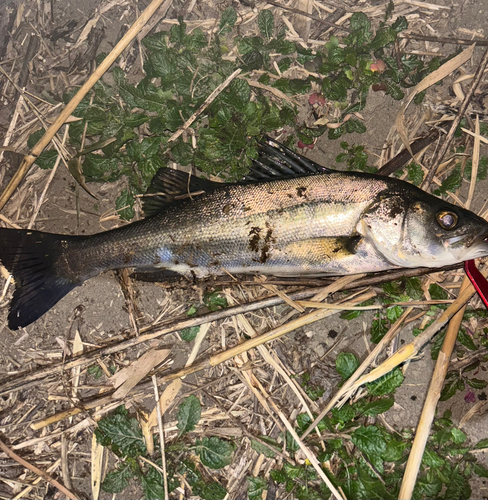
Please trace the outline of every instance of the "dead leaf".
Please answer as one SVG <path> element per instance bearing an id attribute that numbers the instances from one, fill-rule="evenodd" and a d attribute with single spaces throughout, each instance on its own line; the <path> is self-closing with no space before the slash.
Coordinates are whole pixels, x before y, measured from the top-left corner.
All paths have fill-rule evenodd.
<path id="1" fill-rule="evenodd" d="M 170 353 L 170 349 L 163 349 L 159 350 L 150 350 L 129 366 L 123 369 L 111 377 L 111 380 L 117 390 L 113 395 L 113 399 L 123 399 L 138 382 L 143 378 L 154 368 L 166 359 Z"/>
<path id="2" fill-rule="evenodd" d="M 182 383 L 181 379 L 176 379 L 168 385 L 160 397 L 159 402 L 161 412 L 161 416 L 165 413 L 174 400 L 177 395 L 181 389 Z M 155 407 L 149 417 L 147 426 L 150 429 L 158 425 L 157 422 L 157 407 Z"/>
<path id="3" fill-rule="evenodd" d="M 412 89 L 411 93 L 402 105 L 396 117 L 396 125 L 397 131 L 403 143 L 412 156 L 413 157 L 405 124 L 405 119 L 404 119 L 406 110 L 416 95 L 430 87 L 450 74 L 471 58 L 475 47 L 475 43 L 458 55 L 445 63 L 438 69 L 428 75 Z"/>

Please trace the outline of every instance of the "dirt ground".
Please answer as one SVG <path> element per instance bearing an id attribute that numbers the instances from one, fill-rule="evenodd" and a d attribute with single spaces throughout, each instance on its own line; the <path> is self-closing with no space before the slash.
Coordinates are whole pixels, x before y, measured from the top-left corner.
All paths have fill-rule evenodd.
<path id="1" fill-rule="evenodd" d="M 75 335 L 79 331 L 85 351 L 135 334 L 129 307 L 116 273 L 107 272 L 88 281 L 73 291 L 34 324 L 17 331 L 10 331 L 6 325 L 8 294 L 0 303 L 0 382 L 21 372 L 70 359 Z M 56 373 L 19 391 L 0 394 L 0 431 L 4 440 L 26 459 L 46 470 L 60 456 L 63 445 L 68 447 L 67 463 L 73 490 L 87 498 L 91 497 L 90 472 L 93 420 L 89 413 L 62 421 L 40 430 L 33 430 L 30 424 L 71 407 L 74 403 L 70 373 Z M 27 89 L 41 96 L 43 91 L 61 95 L 67 86 L 84 82 L 90 70 L 89 64 L 69 74 L 60 75 L 72 61 L 55 58 L 77 39 L 84 25 L 105 7 L 96 25 L 104 31 L 97 52 L 109 52 L 124 30 L 134 21 L 136 9 L 142 10 L 146 3 L 126 1 L 113 2 L 113 7 L 100 0 L 53 2 L 52 22 L 45 21 L 51 14 L 48 3 L 16 0 L 1 2 L 0 39 L 8 27 L 9 13 L 23 6 L 23 15 L 28 22 L 25 33 L 42 17 L 42 26 L 63 31 L 73 19 L 77 24 L 55 42 L 49 39 L 50 32 L 42 33 L 53 67 L 61 67 L 55 79 L 42 74 L 43 64 L 32 64 Z M 374 315 L 367 313 L 351 321 L 343 320 L 337 315 L 296 330 L 275 342 L 275 351 L 290 373 L 297 374 L 313 368 L 326 392 L 317 405 L 321 409 L 336 391 L 337 377 L 333 364 L 338 352 L 349 351 L 364 359 L 371 347 L 367 332 Z M 59 166 L 33 228 L 38 230 L 68 234 L 92 234 L 122 224 L 118 219 L 105 216 L 114 213 L 115 199 L 124 181 L 110 185 L 93 184 L 89 186 L 97 201 L 78 188 L 64 166 Z M 470 38 L 474 35 L 488 37 L 488 0 L 434 0 L 422 7 L 425 2 L 404 2 L 420 7 L 410 15 L 425 19 L 425 33 L 438 36 Z M 157 284 L 133 281 L 132 286 L 141 326 L 150 324 L 163 313 L 166 319 L 183 314 L 191 304 L 200 302 L 203 290 L 212 290 L 213 282 Z M 419 357 L 404 368 L 405 382 L 396 392 L 394 406 L 383 418 L 396 429 L 416 428 L 434 366 L 428 346 Z M 391 133 L 400 103 L 381 93 L 372 92 L 363 115 L 368 132 L 344 136 L 341 140 L 364 145 L 370 154 L 371 164 L 392 141 Z M 21 227 L 27 227 L 33 208 L 51 172 L 34 168 L 29 174 L 28 185 L 0 213 Z M 105 358 L 100 362 L 122 367 L 153 346 L 172 345 L 172 367 L 184 366 L 194 345 L 182 341 L 177 334 L 171 334 Z M 0 482 L 0 498 L 13 498 L 33 478 L 2 453 L 0 457 L 0 476 L 9 480 Z M 193 5 L 192 18 L 216 18 L 231 1 L 210 3 L 207 10 L 198 2 L 175 2 L 166 18 L 175 19 Z M 199 354 L 216 352 L 229 345 L 224 336 L 233 329 L 232 319 L 213 323 Z M 339 142 L 321 138 L 308 156 L 322 165 L 338 167 L 333 160 L 341 151 Z M 473 416 L 463 428 L 472 444 L 488 436 L 486 408 L 480 407 L 480 413 Z M 474 404 L 464 400 L 465 391 L 439 406 L 438 415 L 449 407 L 457 424 Z M 292 310 L 287 305 L 256 314 L 254 323 L 271 327 Z M 6 136 L 17 101 L 5 97 L 0 114 L 0 140 Z M 227 373 L 227 368 L 214 368 L 208 371 L 190 375 L 185 381 L 189 385 L 201 385 Z M 0 187 L 2 191 L 18 165 L 18 157 L 6 155 L 0 166 Z M 257 401 L 252 399 L 256 417 L 244 422 L 250 431 L 259 431 L 264 412 Z M 488 498 L 487 480 L 473 479 L 471 499 Z M 476 212 L 484 206 L 488 186 L 486 182 L 478 186 L 472 206 Z M 454 46 L 421 42 L 418 47 L 428 53 L 438 50 L 441 55 L 448 55 Z M 252 286 L 236 286 L 238 298 L 250 300 L 258 293 Z M 150 411 L 153 405 L 151 388 L 133 407 Z M 84 398 L 97 393 L 101 386 L 110 386 L 105 375 L 82 394 Z M 52 498 L 56 490 L 43 488 L 33 490 L 28 498 Z M 416 323 L 411 323 L 400 332 L 400 345 L 412 339 L 411 332 Z M 119 498 L 141 498 L 141 490 L 133 484 Z M 61 431 L 73 427 L 84 419 L 86 426 L 67 434 L 68 443 L 61 442 Z M 297 410 L 299 403 L 289 391 L 289 400 L 281 400 L 282 408 Z M 82 369 L 80 386 L 89 385 L 87 372 Z M 488 380 L 487 367 L 481 367 L 477 378 Z M 475 69 L 482 52 L 479 48 L 469 69 Z M 233 2 L 234 7 L 250 10 L 246 2 Z M 64 478 L 58 463 L 51 475 Z M 460 194 L 465 201 L 469 185 L 465 183 Z M 428 95 L 427 101 L 434 104 L 435 93 Z M 140 64 L 137 54 L 132 59 L 134 67 Z M 102 492 L 99 498 L 107 499 L 113 496 Z M 213 401 L 203 399 L 205 405 L 214 406 Z M 349 2 L 339 2 L 347 10 Z M 370 6 L 368 2 L 358 2 L 366 8 Z M 173 411 L 168 420 L 175 420 Z M 437 10 L 431 5 L 445 7 Z M 0 292 L 5 282 L 2 277 Z"/>

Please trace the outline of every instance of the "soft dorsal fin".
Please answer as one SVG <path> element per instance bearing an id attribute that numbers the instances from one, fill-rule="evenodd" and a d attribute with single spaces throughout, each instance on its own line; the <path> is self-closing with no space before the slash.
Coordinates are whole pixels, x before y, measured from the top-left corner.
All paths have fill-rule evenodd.
<path id="1" fill-rule="evenodd" d="M 185 172 L 168 168 L 161 168 L 156 172 L 146 193 L 143 198 L 143 204 L 144 212 L 146 217 L 154 215 L 160 212 L 162 208 L 173 201 L 201 195 L 210 191 L 223 184 L 200 178 Z"/>
<path id="2" fill-rule="evenodd" d="M 259 156 L 257 160 L 253 160 L 253 166 L 248 174 L 244 178 L 245 181 L 261 181 L 271 179 L 287 178 L 320 173 L 332 172 L 334 170 L 323 167 L 299 154 L 294 152 L 267 136 L 265 136 L 264 140 L 259 143 Z"/>

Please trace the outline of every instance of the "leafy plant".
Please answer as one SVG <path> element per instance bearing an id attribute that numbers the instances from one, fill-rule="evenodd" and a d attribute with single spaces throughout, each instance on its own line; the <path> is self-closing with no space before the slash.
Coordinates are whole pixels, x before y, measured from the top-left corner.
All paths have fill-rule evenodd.
<path id="1" fill-rule="evenodd" d="M 368 384 L 368 394 L 359 400 L 339 408 L 333 408 L 331 417 L 324 417 L 317 427 L 333 436 L 324 441 L 325 451 L 312 433 L 308 438 L 308 446 L 315 450 L 324 471 L 336 488 L 341 488 L 347 498 L 362 499 L 378 498 L 385 499 L 397 498 L 413 436 L 411 431 L 392 432 L 374 421 L 374 417 L 388 411 L 394 404 L 393 393 L 404 379 L 398 368 L 373 384 Z M 466 443 L 466 435 L 452 424 L 450 411 L 434 422 L 433 432 L 427 444 L 413 498 L 467 498 L 469 494 L 469 479 L 475 474 L 481 477 L 488 477 L 488 470 L 476 461 L 476 457 L 470 454 Z M 331 494 L 309 463 L 299 464 L 284 462 L 282 468 L 271 470 L 270 478 L 298 499 L 327 498 Z M 346 380 L 360 363 L 352 353 L 342 353 L 337 358 L 336 365 L 338 373 Z M 258 499 L 268 487 L 264 478 L 248 478 L 249 496 Z M 310 415 L 304 413 L 297 416 L 296 431 L 300 436 L 311 423 Z M 298 448 L 291 436 L 284 435 L 286 450 L 293 458 Z M 477 448 L 487 447 L 487 440 L 478 442 Z M 266 438 L 268 442 L 280 447 L 278 442 Z M 263 448 L 252 446 L 261 453 Z"/>
<path id="2" fill-rule="evenodd" d="M 145 77 L 136 84 L 129 83 L 123 71 L 116 67 L 112 72 L 114 85 L 99 81 L 72 114 L 82 120 L 70 124 L 70 143 L 79 153 L 85 182 L 114 182 L 123 177 L 127 180 L 116 202 L 116 208 L 121 218 L 129 220 L 134 216 L 134 196 L 145 192 L 156 171 L 173 161 L 183 166 L 192 164 L 205 175 L 218 175 L 230 181 L 241 179 L 257 156 L 257 141 L 263 134 L 285 127 L 291 132 L 286 142 L 290 147 L 299 139 L 302 145 L 312 146 L 315 139 L 328 131 L 330 138 L 336 138 L 347 132 L 365 132 L 365 125 L 352 114 L 364 107 L 367 93 L 372 85 L 384 85 L 384 90 L 396 98 L 403 96 L 399 88 L 413 85 L 439 64 L 431 61 L 427 66 L 415 56 L 403 56 L 399 68 L 396 59 L 387 52 L 399 33 L 407 27 L 405 18 L 400 17 L 391 25 L 385 20 L 374 33 L 365 14 L 354 12 L 350 22 L 351 33 L 341 41 L 333 35 L 323 51 L 314 52 L 286 39 L 286 30 L 277 26 L 270 10 L 261 10 L 257 18 L 259 34 L 254 36 L 232 36 L 238 14 L 229 6 L 222 15 L 217 32 L 207 36 L 198 28 L 189 33 L 182 19 L 169 30 L 149 35 L 142 41 L 148 54 L 144 64 Z M 311 126 L 297 121 L 297 109 L 285 101 L 279 102 L 268 93 L 251 87 L 246 72 L 264 70 L 258 81 L 292 95 L 309 92 L 313 82 L 321 86 L 322 92 L 341 111 L 340 126 L 329 128 L 325 125 Z M 230 83 L 192 124 L 185 135 L 170 141 L 170 137 L 197 111 L 211 93 L 239 67 L 245 72 Z M 294 63 L 316 65 L 315 76 L 299 79 L 276 75 L 273 58 L 282 74 Z M 37 161 L 41 168 L 52 168 L 58 154 L 51 149 L 41 154 Z M 224 57 L 234 44 L 240 54 L 235 63 Z M 38 131 L 28 139 L 31 147 L 44 131 Z M 364 152 L 358 148 L 346 154 L 359 158 Z M 67 103 L 78 89 L 73 89 L 63 96 Z M 81 141 L 84 136 L 90 145 L 83 151 Z M 325 102 L 325 97 L 319 96 L 319 102 Z"/>
<path id="3" fill-rule="evenodd" d="M 181 441 L 182 436 L 193 430 L 200 419 L 201 413 L 200 401 L 192 394 L 182 402 L 178 411 L 178 424 L 179 434 L 176 440 L 166 445 L 166 454 L 168 490 L 173 491 L 180 483 L 178 474 L 184 475 L 194 494 L 206 499 L 215 500 L 223 499 L 228 492 L 218 481 L 208 479 L 211 475 L 205 468 L 220 469 L 231 463 L 234 449 L 233 443 L 214 437 L 197 440 L 193 444 Z M 164 498 L 163 476 L 158 470 L 139 458 L 144 457 L 149 458 L 139 422 L 135 419 L 130 417 L 125 407 L 121 406 L 110 415 L 101 419 L 95 432 L 98 443 L 111 449 L 121 460 L 116 467 L 107 474 L 101 486 L 104 491 L 111 493 L 120 493 L 126 488 L 131 480 L 140 481 L 146 500 Z M 159 446 L 156 446 L 160 458 L 151 456 L 151 461 L 162 467 Z"/>

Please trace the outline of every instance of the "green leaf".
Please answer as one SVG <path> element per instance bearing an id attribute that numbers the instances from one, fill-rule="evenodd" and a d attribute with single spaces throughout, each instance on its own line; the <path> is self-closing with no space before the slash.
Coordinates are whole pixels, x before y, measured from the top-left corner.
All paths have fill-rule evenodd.
<path id="1" fill-rule="evenodd" d="M 101 485 L 102 490 L 108 493 L 120 493 L 128 486 L 129 480 L 137 476 L 136 471 L 138 468 L 134 460 L 130 458 L 119 464 L 117 468 L 107 473 Z"/>
<path id="2" fill-rule="evenodd" d="M 478 463 L 474 463 L 476 464 L 473 464 L 473 472 L 480 477 L 487 478 L 488 478 L 488 469 L 483 465 Z"/>
<path id="3" fill-rule="evenodd" d="M 175 163 L 176 161 L 179 165 L 186 166 L 192 162 L 193 158 L 194 151 L 190 143 L 186 143 L 180 138 L 171 148 L 171 152 L 173 156 Z"/>
<path id="4" fill-rule="evenodd" d="M 447 381 L 444 386 L 441 392 L 440 399 L 442 401 L 446 401 L 452 397 L 456 392 L 464 390 L 464 381 L 460 378 L 455 378 L 455 379 Z"/>
<path id="5" fill-rule="evenodd" d="M 384 398 L 372 401 L 368 403 L 358 405 L 358 409 L 362 415 L 367 416 L 375 416 L 379 414 L 383 413 L 389 410 L 393 406 L 394 402 L 394 398 Z"/>
<path id="6" fill-rule="evenodd" d="M 47 150 L 42 152 L 37 158 L 35 162 L 41 169 L 52 169 L 56 162 L 58 155 L 57 150 L 53 149 L 51 150 Z"/>
<path id="7" fill-rule="evenodd" d="M 306 413 L 302 413 L 296 416 L 296 422 L 298 426 L 301 431 L 305 431 L 312 422 L 312 420 L 308 414 Z"/>
<path id="8" fill-rule="evenodd" d="M 291 454 L 295 453 L 299 448 L 298 444 L 292 435 L 289 431 L 285 431 L 285 436 L 286 450 Z"/>
<path id="9" fill-rule="evenodd" d="M 383 319 L 376 319 L 372 321 L 371 330 L 371 338 L 372 342 L 377 343 L 381 341 L 381 340 L 388 331 L 389 330 L 387 321 Z"/>
<path id="10" fill-rule="evenodd" d="M 436 361 L 444 340 L 446 332 L 445 329 L 438 334 L 436 335 L 431 343 L 431 358 Z"/>
<path id="11" fill-rule="evenodd" d="M 476 444 L 475 449 L 481 449 L 488 448 L 488 438 L 486 438 L 481 440 Z"/>
<path id="12" fill-rule="evenodd" d="M 272 480 L 279 484 L 285 483 L 288 479 L 288 477 L 285 471 L 281 470 L 274 469 L 270 471 L 270 476 Z"/>
<path id="13" fill-rule="evenodd" d="M 377 396 L 386 395 L 391 393 L 395 391 L 395 389 L 401 385 L 404 379 L 404 376 L 399 368 L 395 368 L 394 370 L 381 377 L 377 380 L 371 383 L 367 384 L 368 390 L 371 395 Z"/>
<path id="14" fill-rule="evenodd" d="M 455 192 L 460 187 L 462 182 L 462 178 L 460 168 L 455 168 L 452 172 L 441 184 L 439 189 L 440 193 L 446 193 L 447 191 L 451 192 Z"/>
<path id="15" fill-rule="evenodd" d="M 219 34 L 224 34 L 230 32 L 234 26 L 237 20 L 237 13 L 233 7 L 229 6 L 225 10 L 222 15 L 219 25 Z"/>
<path id="16" fill-rule="evenodd" d="M 297 465 L 293 465 L 287 462 L 283 462 L 283 470 L 286 474 L 289 479 L 296 479 L 302 476 L 304 471 L 302 467 Z"/>
<path id="17" fill-rule="evenodd" d="M 465 380 L 467 384 L 471 387 L 475 389 L 482 389 L 486 387 L 487 386 L 487 382 L 484 380 L 483 380 L 476 378 L 470 378 L 472 379 L 467 379 Z"/>
<path id="18" fill-rule="evenodd" d="M 426 449 L 422 458 L 422 463 L 429 467 L 433 467 L 436 468 L 441 466 L 445 463 L 445 459 L 441 458 L 435 451 L 429 450 Z"/>
<path id="19" fill-rule="evenodd" d="M 399 16 L 395 21 L 392 26 L 392 30 L 393 29 L 398 33 L 407 29 L 408 27 L 408 22 L 405 16 Z"/>
<path id="20" fill-rule="evenodd" d="M 433 442 L 439 444 L 437 445 L 442 445 L 446 443 L 451 440 L 452 435 L 450 429 L 441 429 L 432 436 L 432 438 Z"/>
<path id="21" fill-rule="evenodd" d="M 414 490 L 413 494 L 413 498 L 436 498 L 442 489 L 442 482 L 440 478 L 435 474 L 435 471 L 430 471 L 425 475 L 420 475 L 417 480 Z"/>
<path id="22" fill-rule="evenodd" d="M 251 89 L 248 82 L 242 79 L 234 79 L 230 84 L 228 88 L 228 92 L 225 93 L 225 95 L 221 94 L 223 98 L 225 98 L 226 103 L 241 111 L 245 110 L 246 107 L 251 98 Z"/>
<path id="23" fill-rule="evenodd" d="M 230 442 L 222 440 L 216 437 L 212 437 L 208 438 L 205 438 L 196 442 L 195 449 L 200 458 L 202 464 L 212 469 L 220 469 L 230 464 L 232 460 L 232 456 L 234 449 L 234 445 Z"/>
<path id="24" fill-rule="evenodd" d="M 255 439 L 251 439 L 251 448 L 258 453 L 263 455 L 268 458 L 272 458 L 276 456 L 276 452 L 275 452 L 269 447 L 260 442 Z"/>
<path id="25" fill-rule="evenodd" d="M 27 141 L 27 145 L 29 149 L 32 149 L 43 136 L 45 133 L 45 129 L 41 128 L 30 135 Z"/>
<path id="26" fill-rule="evenodd" d="M 128 456 L 134 458 L 147 452 L 139 422 L 133 418 L 129 418 L 127 410 L 123 406 L 116 409 L 111 415 L 104 417 L 98 422 L 98 426 L 95 431 L 97 442 L 103 446 L 109 446 L 113 452 L 120 456 Z"/>
<path id="27" fill-rule="evenodd" d="M 400 460 L 402 457 L 404 452 L 408 446 L 408 443 L 404 441 L 399 441 L 395 439 L 392 439 L 387 442 L 387 446 L 385 451 L 382 456 L 386 462 L 394 462 Z"/>
<path id="28" fill-rule="evenodd" d="M 118 158 L 108 158 L 90 153 L 85 156 L 83 164 L 83 174 L 88 182 L 93 181 L 101 181 L 112 182 L 120 178 L 119 163 Z"/>
<path id="29" fill-rule="evenodd" d="M 460 474 L 459 470 L 459 466 L 456 466 L 450 475 L 449 481 L 446 485 L 445 498 L 448 499 L 462 499 L 471 497 L 471 489 L 468 480 Z"/>
<path id="30" fill-rule="evenodd" d="M 180 436 L 195 429 L 195 425 L 197 424 L 200 419 L 201 415 L 201 404 L 198 398 L 194 395 L 190 395 L 180 404 L 177 418 L 178 418 L 177 426 L 179 430 L 179 436 Z"/>
<path id="31" fill-rule="evenodd" d="M 393 323 L 398 320 L 398 319 L 403 313 L 403 308 L 399 305 L 388 308 L 386 312 L 388 320 L 392 323 Z"/>
<path id="32" fill-rule="evenodd" d="M 227 494 L 226 490 L 219 482 L 213 481 L 209 483 L 205 483 L 204 481 L 198 481 L 193 487 L 193 494 L 198 496 L 203 499 L 208 500 L 220 500 L 224 499 Z"/>
<path id="33" fill-rule="evenodd" d="M 121 192 L 121 193 L 116 200 L 116 209 L 122 219 L 129 221 L 134 217 L 134 212 L 133 208 L 134 204 L 134 198 L 132 194 L 126 189 Z"/>
<path id="34" fill-rule="evenodd" d="M 226 298 L 218 293 L 216 292 L 204 296 L 204 304 L 210 311 L 214 311 L 228 307 L 228 303 Z"/>
<path id="35" fill-rule="evenodd" d="M 456 444 L 460 444 L 465 442 L 467 438 L 466 434 L 462 431 L 456 428 L 452 428 L 454 429 L 451 429 L 452 441 Z"/>
<path id="36" fill-rule="evenodd" d="M 436 283 L 434 283 L 429 286 L 429 292 L 433 300 L 447 300 L 448 298 L 448 293 L 441 287 Z"/>
<path id="37" fill-rule="evenodd" d="M 87 372 L 96 379 L 98 379 L 103 375 L 103 371 L 99 364 L 95 364 L 88 367 Z"/>
<path id="38" fill-rule="evenodd" d="M 460 343 L 461 344 L 468 349 L 473 351 L 478 349 L 477 345 L 474 342 L 472 337 L 467 333 L 465 329 L 461 327 L 458 332 L 457 339 Z"/>
<path id="39" fill-rule="evenodd" d="M 200 326 L 196 326 L 192 327 L 186 328 L 180 331 L 180 335 L 183 340 L 187 342 L 192 342 L 196 337 L 200 330 Z"/>
<path id="40" fill-rule="evenodd" d="M 372 426 L 364 427 L 362 426 L 351 433 L 351 439 L 355 446 L 356 446 L 370 457 L 381 456 L 386 450 L 387 445 L 382 433 L 376 426 Z"/>
<path id="41" fill-rule="evenodd" d="M 251 50 L 253 51 L 248 52 L 242 56 L 242 60 L 243 60 L 246 71 L 250 71 L 257 70 L 261 69 L 264 65 L 264 60 L 263 56 L 260 52 L 256 50 Z"/>
<path id="42" fill-rule="evenodd" d="M 258 25 L 261 35 L 265 38 L 269 40 L 272 38 L 274 30 L 274 16 L 270 10 L 265 9 L 260 11 L 258 17 Z"/>
<path id="43" fill-rule="evenodd" d="M 424 293 L 422 289 L 422 283 L 420 279 L 416 277 L 411 277 L 413 278 L 408 278 L 405 282 L 405 294 L 409 296 L 413 300 L 422 300 Z"/>
<path id="44" fill-rule="evenodd" d="M 352 16 L 350 20 L 350 26 L 351 30 L 356 31 L 366 31 L 371 28 L 371 24 L 368 18 L 364 13 L 360 12 L 355 12 Z"/>
<path id="45" fill-rule="evenodd" d="M 355 371 L 359 367 L 360 363 L 357 357 L 352 353 L 340 353 L 336 360 L 336 368 L 337 372 L 341 375 L 344 380 L 348 379 Z"/>
<path id="46" fill-rule="evenodd" d="M 351 405 L 346 405 L 339 408 L 333 408 L 332 413 L 333 419 L 339 422 L 343 423 L 351 421 L 357 414 L 357 410 Z"/>
<path id="47" fill-rule="evenodd" d="M 141 482 L 144 490 L 145 500 L 159 500 L 165 498 L 165 492 L 163 484 L 157 481 L 151 480 L 153 479 L 146 476 L 141 478 Z"/>
<path id="48" fill-rule="evenodd" d="M 370 49 L 374 51 L 387 46 L 395 41 L 397 37 L 397 32 L 390 27 L 389 27 L 378 30 L 374 38 L 370 44 Z"/>
<path id="49" fill-rule="evenodd" d="M 265 479 L 260 477 L 255 477 L 249 476 L 247 477 L 248 487 L 248 498 L 251 500 L 261 500 L 263 493 L 267 488 L 267 483 Z"/>
<path id="50" fill-rule="evenodd" d="M 423 180 L 424 176 L 423 170 L 421 166 L 413 162 L 406 166 L 408 174 L 407 178 L 409 182 L 410 182 L 416 186 L 420 186 Z"/>

